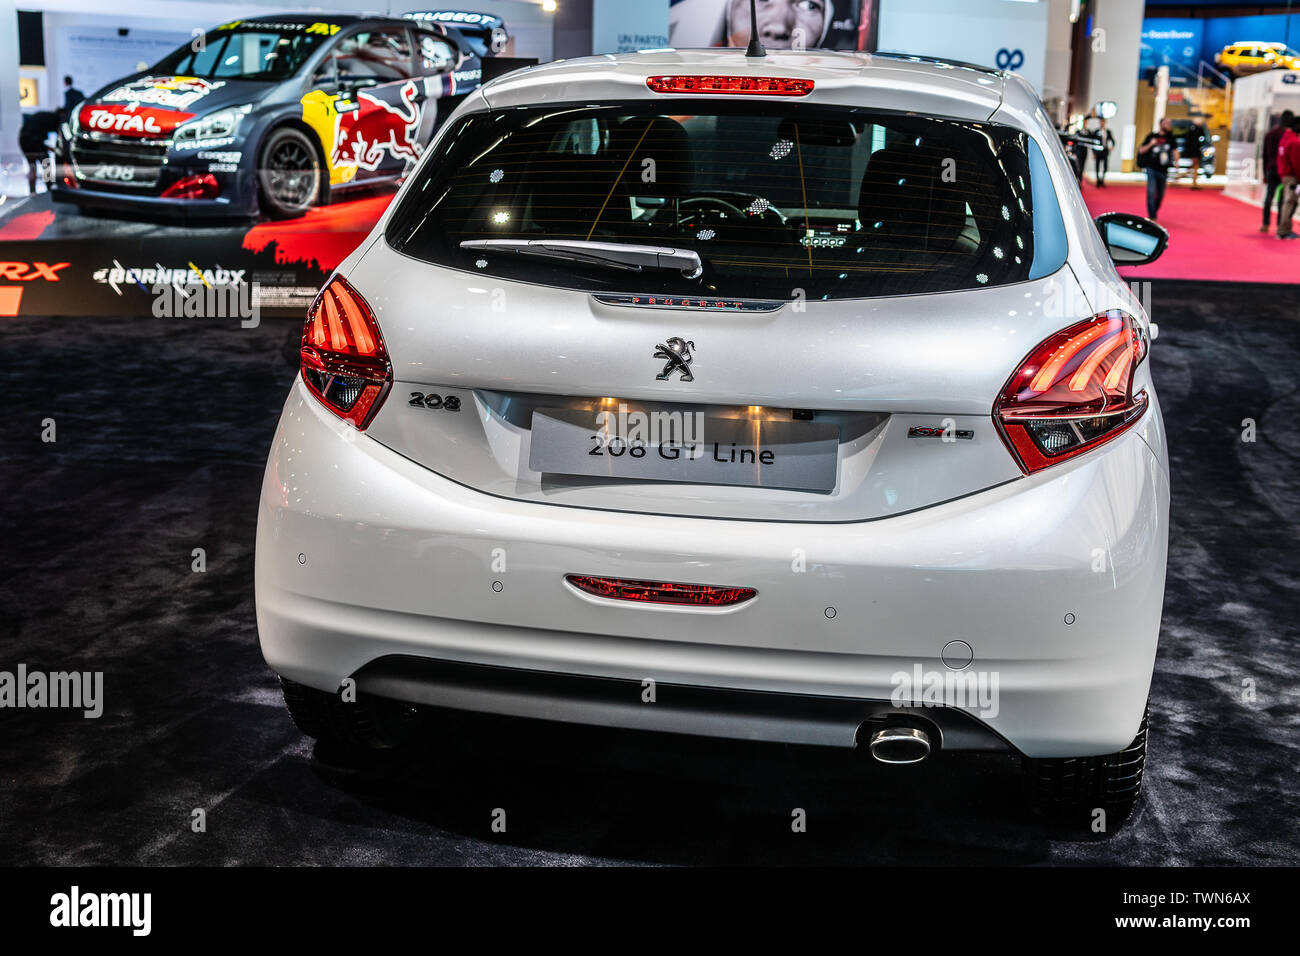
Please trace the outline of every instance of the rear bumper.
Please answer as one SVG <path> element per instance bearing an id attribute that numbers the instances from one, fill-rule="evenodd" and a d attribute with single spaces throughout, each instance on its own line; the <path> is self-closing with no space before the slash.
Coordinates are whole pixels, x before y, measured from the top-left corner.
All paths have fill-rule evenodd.
<path id="1" fill-rule="evenodd" d="M 439 661 L 418 657 L 397 656 L 378 659 L 354 675 L 360 692 L 418 704 L 580 724 L 753 740 L 775 740 L 797 744 L 843 747 L 865 744 L 870 730 L 883 726 L 886 717 L 899 717 L 928 731 L 936 749 L 1006 752 L 1012 748 L 978 719 L 954 707 L 899 707 L 888 701 L 656 683 L 652 689 L 643 681 Z"/>
<path id="2" fill-rule="evenodd" d="M 319 689 L 334 691 L 347 676 L 377 692 L 373 674 L 401 657 L 623 681 L 625 690 L 655 684 L 840 699 L 851 713 L 874 713 L 876 702 L 925 701 L 958 707 L 1029 757 L 1076 756 L 1115 752 L 1133 740 L 1147 699 L 1160 622 L 1167 546 L 1168 480 L 1147 442 L 1160 448 L 1156 405 L 1145 424 L 1080 460 L 921 512 L 861 523 L 822 524 L 733 521 L 588 511 L 491 497 L 439 477 L 324 414 L 298 383 L 286 404 L 264 480 L 257 539 L 257 612 L 263 655 L 278 674 Z M 631 605 L 588 597 L 564 585 L 567 572 L 757 588 L 758 598 L 737 607 L 708 611 Z M 386 693 L 430 703 L 559 719 L 598 720 L 523 691 L 507 697 L 399 688 L 390 674 Z M 725 721 L 728 736 L 852 745 L 851 717 L 823 735 L 740 708 Z M 665 728 L 647 706 L 621 710 L 620 725 L 716 734 L 717 723 L 684 710 Z M 954 640 L 970 645 L 974 659 L 959 672 L 945 665 L 942 648 Z M 952 681 L 968 681 L 965 698 L 949 699 Z"/>

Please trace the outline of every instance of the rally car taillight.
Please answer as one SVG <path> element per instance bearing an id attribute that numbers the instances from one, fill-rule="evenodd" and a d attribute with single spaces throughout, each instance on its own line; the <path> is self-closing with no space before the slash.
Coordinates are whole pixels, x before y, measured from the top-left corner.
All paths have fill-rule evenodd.
<path id="1" fill-rule="evenodd" d="M 320 291 L 307 316 L 301 346 L 301 367 L 303 380 L 311 392 L 333 413 L 363 430 L 375 416 L 393 381 L 391 367 L 378 323 L 365 300 L 341 277 L 336 276 Z"/>
<path id="2" fill-rule="evenodd" d="M 1015 372 L 996 401 L 993 416 L 1005 441 L 1027 475 L 1084 453 L 1118 436 L 1140 419 L 1149 404 L 1145 391 L 1133 394 L 1134 371 L 1146 356 L 1147 340 L 1142 326 L 1131 316 L 1118 310 L 1107 312 L 1058 332 L 1038 345 Z"/>

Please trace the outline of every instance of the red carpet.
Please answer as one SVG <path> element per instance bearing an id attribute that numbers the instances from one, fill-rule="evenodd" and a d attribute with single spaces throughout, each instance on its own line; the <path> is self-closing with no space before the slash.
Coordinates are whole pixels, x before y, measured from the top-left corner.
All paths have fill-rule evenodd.
<path id="1" fill-rule="evenodd" d="M 1119 270 L 1128 279 L 1170 279 L 1272 283 L 1300 283 L 1300 241 L 1279 241 L 1272 232 L 1265 234 L 1258 232 L 1263 214 L 1259 208 L 1223 195 L 1220 189 L 1169 186 L 1158 220 L 1171 233 L 1170 245 L 1162 257 L 1152 265 Z M 1094 215 L 1114 210 L 1145 216 L 1145 185 L 1110 185 L 1100 190 L 1089 182 L 1084 185 L 1084 199 Z"/>
<path id="2" fill-rule="evenodd" d="M 252 227 L 243 239 L 243 248 L 258 253 L 273 241 L 277 244 L 276 256 L 278 263 L 287 263 L 316 261 L 322 270 L 330 272 L 365 239 L 393 198 L 393 193 L 335 204 L 309 210 L 304 216 L 293 220 L 262 222 Z"/>
<path id="3" fill-rule="evenodd" d="M 0 225 L 0 241 L 20 241 L 37 239 L 55 219 L 56 214 L 53 209 L 34 212 L 18 214 L 8 221 Z"/>

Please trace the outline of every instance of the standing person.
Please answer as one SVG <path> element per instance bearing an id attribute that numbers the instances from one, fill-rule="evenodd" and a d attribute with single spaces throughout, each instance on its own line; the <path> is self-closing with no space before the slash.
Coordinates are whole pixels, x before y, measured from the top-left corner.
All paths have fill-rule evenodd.
<path id="1" fill-rule="evenodd" d="M 1107 127 L 1107 120 L 1102 118 L 1096 133 L 1099 146 L 1095 149 L 1094 156 L 1096 179 L 1096 186 L 1105 187 L 1105 176 L 1108 169 L 1109 153 L 1115 145 L 1115 140 L 1112 133 Z"/>
<path id="2" fill-rule="evenodd" d="M 1278 169 L 1278 157 L 1281 138 L 1295 120 L 1295 115 L 1289 109 L 1282 113 L 1279 121 L 1264 136 L 1262 150 L 1264 181 L 1265 191 L 1263 209 L 1263 218 L 1260 232 L 1265 233 L 1270 232 L 1272 208 L 1276 198 L 1281 179 Z M 1279 214 L 1282 205 L 1279 201 Z"/>
<path id="3" fill-rule="evenodd" d="M 1082 186 L 1089 148 L 1083 138 L 1086 136 L 1086 130 L 1080 128 L 1075 135 L 1072 152 L 1078 183 Z"/>
<path id="4" fill-rule="evenodd" d="M 62 111 L 62 117 L 65 121 L 70 118 L 74 109 L 86 99 L 85 94 L 74 86 L 72 76 L 64 76 L 64 83 L 65 90 Z"/>
<path id="5" fill-rule="evenodd" d="M 1138 151 L 1138 164 L 1147 172 L 1147 207 L 1148 217 L 1155 222 L 1166 192 L 1169 168 L 1178 162 L 1178 152 L 1174 140 L 1171 121 L 1166 117 L 1160 121 L 1158 129 L 1147 135 Z"/>
<path id="6" fill-rule="evenodd" d="M 1282 196 L 1277 227 L 1277 235 L 1279 239 L 1299 239 L 1300 235 L 1294 231 L 1292 222 L 1297 206 L 1297 185 L 1300 181 L 1300 118 L 1293 118 L 1289 128 L 1283 132 L 1279 142 L 1277 166 L 1281 182 Z"/>
<path id="7" fill-rule="evenodd" d="M 1200 188 L 1199 182 L 1204 149 L 1205 135 L 1202 127 L 1198 124 L 1193 124 L 1185 136 L 1185 143 L 1192 162 L 1193 183 L 1191 188 L 1196 189 Z"/>
<path id="8" fill-rule="evenodd" d="M 36 111 L 24 117 L 18 138 L 20 149 L 27 160 L 29 193 L 36 194 L 36 182 L 43 163 L 49 158 L 50 150 L 47 141 L 49 136 L 57 131 L 60 123 L 58 115 L 53 111 Z"/>

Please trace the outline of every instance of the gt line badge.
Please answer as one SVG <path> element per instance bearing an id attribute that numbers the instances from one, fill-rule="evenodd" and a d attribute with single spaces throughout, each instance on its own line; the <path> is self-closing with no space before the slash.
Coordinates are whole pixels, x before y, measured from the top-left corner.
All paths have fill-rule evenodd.
<path id="1" fill-rule="evenodd" d="M 940 438 L 948 441 L 963 440 L 973 440 L 975 436 L 974 430 L 959 430 L 952 427 L 941 426 L 912 426 L 908 432 L 908 438 Z"/>
<path id="2" fill-rule="evenodd" d="M 672 337 L 667 340 L 667 344 L 658 345 L 653 357 L 665 360 L 666 363 L 662 372 L 656 376 L 657 380 L 664 381 L 670 379 L 674 371 L 680 372 L 680 382 L 690 382 L 694 380 L 690 367 L 693 360 L 692 350 L 695 346 L 693 342 L 679 337 Z"/>

